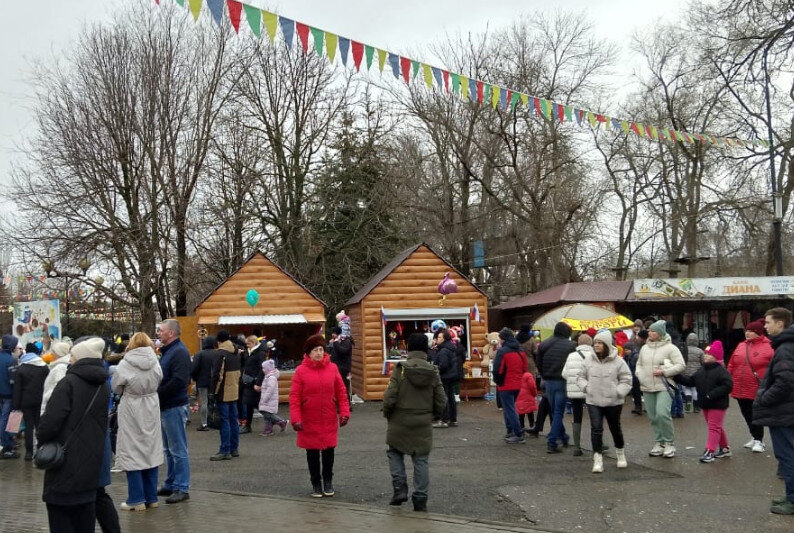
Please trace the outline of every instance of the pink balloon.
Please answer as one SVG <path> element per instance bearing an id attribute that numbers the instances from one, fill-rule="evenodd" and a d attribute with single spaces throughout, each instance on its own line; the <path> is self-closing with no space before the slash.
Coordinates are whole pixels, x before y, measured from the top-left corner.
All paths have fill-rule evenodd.
<path id="1" fill-rule="evenodd" d="M 458 288 L 456 282 L 450 278 L 450 273 L 446 272 L 442 280 L 438 286 L 438 292 L 443 295 L 445 295 L 457 292 Z"/>

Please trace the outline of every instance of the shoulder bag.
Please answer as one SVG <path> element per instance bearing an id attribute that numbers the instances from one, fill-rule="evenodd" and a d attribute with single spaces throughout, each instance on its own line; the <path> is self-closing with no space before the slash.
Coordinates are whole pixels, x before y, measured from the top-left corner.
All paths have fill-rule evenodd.
<path id="1" fill-rule="evenodd" d="M 80 420 L 64 443 L 53 441 L 39 444 L 34 456 L 34 463 L 37 468 L 44 470 L 53 470 L 62 466 L 65 461 L 67 448 L 68 443 L 77 431 L 88 414 L 96 399 L 100 390 L 103 388 L 101 384 L 97 389 L 92 399 Z"/>

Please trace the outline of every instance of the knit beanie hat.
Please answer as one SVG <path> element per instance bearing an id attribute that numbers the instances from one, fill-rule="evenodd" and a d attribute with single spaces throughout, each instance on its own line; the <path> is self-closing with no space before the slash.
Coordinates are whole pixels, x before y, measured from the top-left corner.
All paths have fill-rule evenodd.
<path id="1" fill-rule="evenodd" d="M 604 343 L 610 350 L 613 346 L 612 334 L 608 331 L 603 331 L 596 334 L 593 340 L 598 341 Z"/>
<path id="2" fill-rule="evenodd" d="M 721 341 L 715 340 L 710 345 L 705 348 L 705 353 L 711 355 L 719 362 L 724 362 L 724 351 L 723 346 Z"/>
<path id="3" fill-rule="evenodd" d="M 761 336 L 765 336 L 765 324 L 763 319 L 758 319 L 747 324 L 746 329 L 748 331 L 753 331 L 756 335 Z"/>
<path id="4" fill-rule="evenodd" d="M 102 338 L 96 337 L 89 337 L 84 340 L 78 342 L 73 345 L 70 352 L 74 361 L 76 362 L 82 359 L 94 358 L 95 359 L 102 359 L 103 353 L 105 346 L 105 342 Z"/>
<path id="5" fill-rule="evenodd" d="M 304 348 L 304 354 L 308 354 L 315 348 L 319 346 L 325 348 L 326 344 L 324 337 L 321 335 L 312 335 L 305 341 Z"/>
<path id="6" fill-rule="evenodd" d="M 17 346 L 19 341 L 18 338 L 13 335 L 7 334 L 8 335 L 3 335 L 2 340 L 1 348 L 5 351 L 13 351 Z"/>
<path id="7" fill-rule="evenodd" d="M 657 333 L 661 337 L 665 337 L 667 334 L 666 321 L 662 320 L 659 320 L 654 322 L 650 325 L 649 330 Z"/>
<path id="8" fill-rule="evenodd" d="M 512 339 L 514 338 L 514 334 L 512 330 L 509 328 L 505 327 L 500 330 L 498 335 L 503 341 L 507 341 Z"/>
<path id="9" fill-rule="evenodd" d="M 58 342 L 54 342 L 51 347 L 51 351 L 57 358 L 61 358 L 65 356 L 69 355 L 70 347 L 69 343 L 60 341 Z"/>
<path id="10" fill-rule="evenodd" d="M 636 319 L 634 322 L 634 327 L 638 327 L 642 329 L 644 329 L 644 325 L 641 319 Z"/>
<path id="11" fill-rule="evenodd" d="M 275 362 L 271 359 L 264 361 L 261 366 L 264 373 L 266 374 L 271 371 L 275 369 Z"/>

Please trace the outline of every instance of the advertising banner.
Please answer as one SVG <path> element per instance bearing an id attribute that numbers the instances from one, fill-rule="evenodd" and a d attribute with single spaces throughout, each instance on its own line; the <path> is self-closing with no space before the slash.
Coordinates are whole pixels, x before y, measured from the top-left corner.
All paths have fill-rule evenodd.
<path id="1" fill-rule="evenodd" d="M 633 289 L 634 297 L 639 299 L 646 298 L 652 299 L 667 298 L 718 298 L 787 295 L 794 294 L 794 277 L 757 277 L 735 278 L 685 278 L 663 279 L 638 279 L 633 281 Z"/>
<path id="2" fill-rule="evenodd" d="M 20 345 L 41 340 L 45 335 L 60 339 L 61 333 L 59 299 L 24 302 L 14 302 L 13 334 L 19 339 Z"/>

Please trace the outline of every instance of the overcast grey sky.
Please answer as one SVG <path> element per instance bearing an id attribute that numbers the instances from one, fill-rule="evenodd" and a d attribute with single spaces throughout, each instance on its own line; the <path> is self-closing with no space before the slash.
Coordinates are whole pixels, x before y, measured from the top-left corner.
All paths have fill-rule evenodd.
<path id="1" fill-rule="evenodd" d="M 638 28 L 652 24 L 659 19 L 674 20 L 687 0 L 667 0 L 663 2 L 648 2 L 640 0 L 557 0 L 553 2 L 537 0 L 396 0 L 389 2 L 366 0 L 283 0 L 276 2 L 261 0 L 245 0 L 245 2 L 365 43 L 402 53 L 442 39 L 446 33 L 483 32 L 487 27 L 496 28 L 509 24 L 518 14 L 554 9 L 562 11 L 585 12 L 594 22 L 600 35 L 622 45 L 623 52 L 622 65 L 629 62 L 627 42 L 632 33 Z M 30 64 L 41 61 L 47 61 L 67 51 L 86 22 L 109 20 L 113 12 L 129 2 L 150 3 L 155 9 L 154 0 L 39 0 L 21 1 L 1 0 L 0 5 L 0 143 L 0 183 L 8 183 L 12 161 L 21 157 L 15 146 L 34 132 L 30 110 Z"/>

